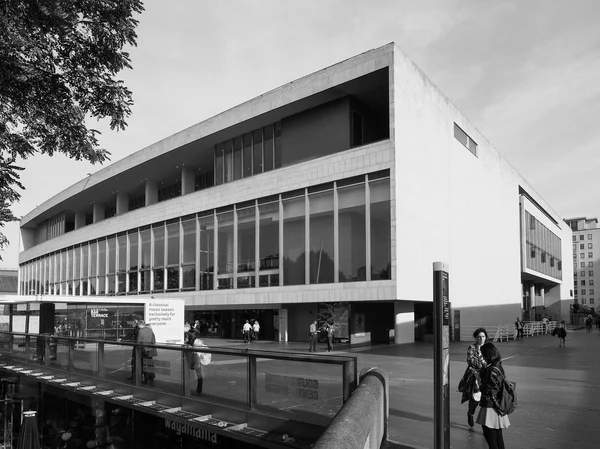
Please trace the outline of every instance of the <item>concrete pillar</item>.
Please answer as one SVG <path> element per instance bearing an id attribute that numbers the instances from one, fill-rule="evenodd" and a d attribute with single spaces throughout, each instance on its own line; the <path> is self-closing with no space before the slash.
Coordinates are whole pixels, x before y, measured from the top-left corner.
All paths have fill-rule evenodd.
<path id="1" fill-rule="evenodd" d="M 78 229 L 85 226 L 85 212 L 76 212 L 75 215 L 75 224 L 74 222 L 75 229 Z"/>
<path id="2" fill-rule="evenodd" d="M 145 190 L 145 206 L 149 206 L 158 202 L 158 187 L 157 182 L 153 181 L 146 181 Z"/>
<path id="3" fill-rule="evenodd" d="M 116 213 L 119 215 L 126 213 L 129 209 L 129 201 L 128 196 L 124 193 L 118 192 L 116 196 Z"/>
<path id="4" fill-rule="evenodd" d="M 395 314 L 394 325 L 395 333 L 394 340 L 394 344 L 414 343 L 414 304 L 410 301 L 394 301 L 394 316 Z"/>
<path id="5" fill-rule="evenodd" d="M 105 207 L 104 203 L 93 203 L 93 223 L 95 223 L 101 221 L 105 219 Z"/>
<path id="6" fill-rule="evenodd" d="M 533 282 L 530 286 L 530 301 L 528 313 L 530 322 L 535 320 L 535 310 L 536 304 L 535 289 L 535 285 Z"/>
<path id="7" fill-rule="evenodd" d="M 182 182 L 181 185 L 181 194 L 184 195 L 191 193 L 195 191 L 195 176 L 196 172 L 192 167 L 183 166 L 181 172 L 181 178 Z"/>

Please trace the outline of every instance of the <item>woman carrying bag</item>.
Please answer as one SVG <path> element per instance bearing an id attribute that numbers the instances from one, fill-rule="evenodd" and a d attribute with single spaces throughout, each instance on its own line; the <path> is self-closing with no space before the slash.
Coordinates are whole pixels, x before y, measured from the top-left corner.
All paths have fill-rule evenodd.
<path id="1" fill-rule="evenodd" d="M 468 423 L 470 427 L 474 427 L 474 414 L 481 398 L 480 385 L 480 371 L 488 365 L 482 356 L 480 349 L 488 337 L 487 332 L 484 328 L 477 328 L 473 334 L 475 342 L 468 347 L 467 354 L 467 368 L 459 384 L 458 389 L 462 394 L 461 403 L 468 401 L 469 403 L 467 414 Z"/>
<path id="2" fill-rule="evenodd" d="M 502 429 L 510 427 L 510 422 L 507 415 L 501 416 L 493 406 L 497 406 L 505 375 L 501 362 L 501 356 L 496 346 L 491 343 L 486 343 L 481 348 L 481 353 L 488 366 L 481 371 L 481 379 L 482 383 L 481 390 L 482 395 L 480 412 L 477 419 L 477 423 L 482 425 L 483 433 L 489 448 L 490 449 L 505 449 L 503 438 Z"/>

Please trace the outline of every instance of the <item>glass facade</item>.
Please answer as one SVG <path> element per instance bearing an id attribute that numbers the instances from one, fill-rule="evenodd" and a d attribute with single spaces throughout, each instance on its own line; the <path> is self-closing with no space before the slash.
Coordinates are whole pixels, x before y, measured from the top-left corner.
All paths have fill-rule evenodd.
<path id="1" fill-rule="evenodd" d="M 526 254 L 526 268 L 540 272 L 558 279 L 562 279 L 562 258 L 561 239 L 526 210 L 524 216 L 526 224 L 525 234 Z"/>
<path id="2" fill-rule="evenodd" d="M 384 171 L 298 190 L 190 215 L 108 236 L 55 252 L 21 265 L 21 289 L 28 294 L 40 294 L 43 290 L 55 295 L 114 295 L 189 290 L 233 289 L 391 279 L 391 228 L 389 171 Z M 244 171 L 244 139 L 240 139 L 240 170 Z M 274 140 L 276 133 L 260 142 Z M 558 257 L 547 248 L 548 255 Z"/>

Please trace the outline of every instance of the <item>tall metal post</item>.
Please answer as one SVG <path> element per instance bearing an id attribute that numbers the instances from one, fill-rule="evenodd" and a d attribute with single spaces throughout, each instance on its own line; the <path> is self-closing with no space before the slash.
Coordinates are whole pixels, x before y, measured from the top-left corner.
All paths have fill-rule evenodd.
<path id="1" fill-rule="evenodd" d="M 434 328 L 434 449 L 450 449 L 450 428 L 449 385 L 450 368 L 449 363 L 449 324 L 450 320 L 449 299 L 449 272 L 448 265 L 442 262 L 433 262 L 433 289 L 434 293 L 433 302 Z"/>

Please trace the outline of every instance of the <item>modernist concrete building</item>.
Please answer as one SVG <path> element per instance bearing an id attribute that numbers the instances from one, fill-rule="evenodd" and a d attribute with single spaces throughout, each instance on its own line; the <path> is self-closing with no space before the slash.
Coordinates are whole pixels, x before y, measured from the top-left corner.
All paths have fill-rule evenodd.
<path id="1" fill-rule="evenodd" d="M 184 298 L 188 317 L 205 321 L 212 331 L 225 338 L 240 338 L 243 320 L 256 317 L 261 324 L 261 338 L 306 341 L 312 319 L 335 319 L 336 337 L 355 343 L 374 341 L 410 342 L 431 330 L 433 284 L 432 267 L 436 260 L 449 264 L 451 302 L 455 329 L 469 339 L 472 326 L 511 323 L 525 312 L 525 319 L 540 300 L 546 305 L 572 300 L 571 229 L 398 47 L 390 43 L 286 84 L 141 150 L 89 176 L 32 210 L 21 220 L 20 295 L 43 295 L 42 301 L 61 301 L 69 297 L 99 303 L 109 296 L 169 298 Z"/>
<path id="2" fill-rule="evenodd" d="M 574 303 L 596 309 L 600 303 L 600 284 L 594 284 L 599 281 L 600 271 L 600 230 L 597 218 L 577 217 L 579 218 L 570 218 L 565 220 L 572 230 L 574 288 Z"/>

